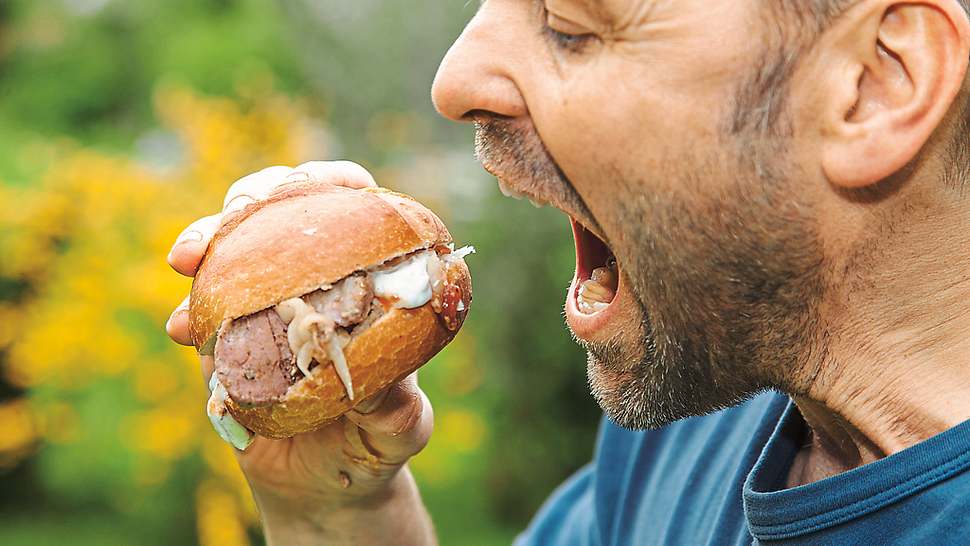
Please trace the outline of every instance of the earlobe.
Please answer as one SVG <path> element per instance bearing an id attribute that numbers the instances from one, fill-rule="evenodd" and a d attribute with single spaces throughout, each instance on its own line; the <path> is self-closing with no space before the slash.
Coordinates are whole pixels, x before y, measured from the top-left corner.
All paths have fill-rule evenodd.
<path id="1" fill-rule="evenodd" d="M 970 22 L 957 0 L 927 0 L 919 4 L 887 0 L 863 5 L 861 9 L 850 11 L 838 25 L 840 53 L 843 66 L 840 72 L 829 74 L 830 94 L 823 119 L 822 167 L 832 184 L 848 188 L 859 188 L 878 183 L 902 169 L 914 159 L 940 125 L 963 84 L 970 55 Z"/>

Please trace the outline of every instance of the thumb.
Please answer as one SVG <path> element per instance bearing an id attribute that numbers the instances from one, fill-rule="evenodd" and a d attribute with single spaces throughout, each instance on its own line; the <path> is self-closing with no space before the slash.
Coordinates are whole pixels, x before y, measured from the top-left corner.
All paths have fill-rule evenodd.
<path id="1" fill-rule="evenodd" d="M 365 411 L 371 409 L 372 411 L 364 413 L 358 408 L 346 414 L 347 419 L 359 427 L 361 439 L 372 453 L 385 462 L 395 464 L 402 464 L 426 446 L 433 429 L 433 411 L 429 400 L 425 394 L 418 386 L 416 372 L 403 380 L 389 387 L 383 395 L 383 400 L 374 404 L 374 408 L 369 408 L 367 404 L 362 404 Z"/>

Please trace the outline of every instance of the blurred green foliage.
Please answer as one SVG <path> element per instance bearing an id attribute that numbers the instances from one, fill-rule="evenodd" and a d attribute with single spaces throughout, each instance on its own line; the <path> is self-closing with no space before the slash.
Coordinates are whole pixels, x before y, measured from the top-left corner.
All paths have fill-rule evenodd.
<path id="1" fill-rule="evenodd" d="M 174 307 L 189 284 L 164 269 L 164 245 L 190 217 L 219 207 L 219 194 L 235 178 L 273 161 L 349 158 L 368 166 L 382 184 L 413 194 L 442 214 L 460 244 L 474 244 L 480 252 L 471 258 L 476 303 L 460 338 L 422 371 L 422 383 L 436 408 L 436 432 L 428 449 L 412 463 L 443 544 L 504 544 L 521 529 L 556 484 L 590 458 L 598 412 L 585 387 L 585 355 L 569 340 L 561 316 L 562 303 L 574 256 L 567 220 L 560 213 L 505 199 L 472 158 L 472 129 L 444 123 L 433 112 L 428 94 L 436 65 L 476 7 L 463 1 L 295 0 L 5 0 L 0 7 L 0 201 L 0 315 L 0 473 L 0 544 L 158 544 L 260 542 L 251 514 L 229 506 L 245 493 L 221 467 L 202 410 L 202 386 L 191 383 L 191 354 L 178 352 L 163 336 L 164 304 Z M 67 302 L 75 303 L 81 318 L 111 322 L 86 340 L 97 349 L 72 356 L 100 373 L 92 380 L 66 385 L 45 376 L 24 380 L 23 333 L 51 328 Z M 153 423 L 151 411 L 180 396 L 199 398 L 186 429 L 204 436 L 187 451 L 147 438 L 133 443 L 122 439 L 132 422 Z M 210 530 L 201 514 L 240 521 L 248 533 L 229 539 Z M 237 127 L 226 120 L 241 120 L 239 142 L 220 141 L 218 127 Z M 47 350 L 78 351 L 66 340 L 52 339 Z M 110 290 L 112 310 L 109 316 L 95 309 Z M 195 128 L 184 125 L 211 110 L 213 118 Z M 101 211 L 96 196 L 112 194 L 111 208 Z M 125 271 L 143 276 L 129 287 Z M 126 346 L 132 362 L 117 363 Z M 97 263 L 97 256 L 123 263 Z"/>

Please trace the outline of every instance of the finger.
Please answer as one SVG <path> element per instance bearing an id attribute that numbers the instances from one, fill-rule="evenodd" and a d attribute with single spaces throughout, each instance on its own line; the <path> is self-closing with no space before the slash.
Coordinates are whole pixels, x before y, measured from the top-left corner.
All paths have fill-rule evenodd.
<path id="1" fill-rule="evenodd" d="M 166 324 L 166 331 L 170 338 L 177 343 L 184 345 L 193 345 L 189 333 L 188 315 L 189 301 L 188 295 L 171 314 Z"/>
<path id="2" fill-rule="evenodd" d="M 349 412 L 346 417 L 359 427 L 362 440 L 366 443 L 367 447 L 385 462 L 402 463 L 417 453 L 427 444 L 433 429 L 433 411 L 429 399 L 418 386 L 416 374 L 412 374 L 405 379 L 389 388 L 383 402 L 370 413 Z"/>
<path id="3" fill-rule="evenodd" d="M 167 260 L 171 267 L 178 272 L 187 276 L 194 276 L 213 236 L 218 229 L 221 221 L 221 215 L 217 214 L 198 219 L 187 227 L 178 237 L 168 255 Z"/>
<path id="4" fill-rule="evenodd" d="M 206 385 L 208 385 L 210 381 L 211 377 L 214 372 L 214 357 L 210 355 L 201 355 L 200 358 L 200 363 L 202 375 Z"/>
<path id="5" fill-rule="evenodd" d="M 293 172 L 293 168 L 282 166 L 274 166 L 262 170 L 239 179 L 231 185 L 224 199 L 223 214 L 227 215 L 243 209 L 248 204 L 264 199 L 269 196 L 273 189 L 281 183 L 287 175 Z"/>
<path id="6" fill-rule="evenodd" d="M 310 161 L 296 167 L 286 177 L 280 187 L 280 190 L 289 184 L 308 182 L 319 182 L 359 189 L 378 186 L 370 172 L 360 165 L 349 161 Z"/>

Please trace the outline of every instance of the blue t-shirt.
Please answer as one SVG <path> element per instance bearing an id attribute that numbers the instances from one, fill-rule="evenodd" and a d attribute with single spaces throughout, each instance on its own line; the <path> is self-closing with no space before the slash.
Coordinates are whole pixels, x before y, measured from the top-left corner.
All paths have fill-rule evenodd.
<path id="1" fill-rule="evenodd" d="M 516 542 L 517 546 L 707 545 L 760 544 L 970 544 L 970 421 L 896 454 L 833 477 L 796 488 L 784 489 L 787 473 L 804 437 L 806 425 L 790 400 L 781 394 L 768 392 L 738 406 L 711 415 L 679 421 L 657 431 L 628 431 L 603 420 L 593 461 L 559 487 Z"/>

